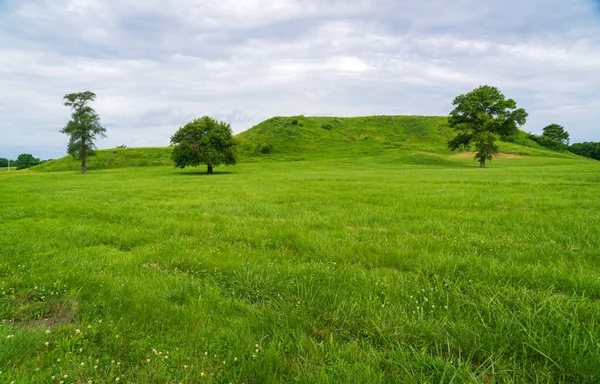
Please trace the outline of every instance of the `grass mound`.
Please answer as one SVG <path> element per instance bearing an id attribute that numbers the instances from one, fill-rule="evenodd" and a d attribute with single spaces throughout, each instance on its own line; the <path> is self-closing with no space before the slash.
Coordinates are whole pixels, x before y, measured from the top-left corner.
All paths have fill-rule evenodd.
<path id="1" fill-rule="evenodd" d="M 270 160 L 301 160 L 382 156 L 389 156 L 391 161 L 397 161 L 419 165 L 456 164 L 452 153 L 447 148 L 447 142 L 454 134 L 445 117 L 433 116 L 375 116 L 344 118 L 332 117 L 313 117 L 296 116 L 292 117 L 273 117 L 236 136 L 239 143 L 240 163 Z M 170 147 L 163 148 L 133 148 L 98 150 L 96 156 L 88 158 L 88 170 L 151 166 L 172 166 Z M 543 148 L 528 138 L 525 132 L 519 131 L 518 135 L 510 142 L 499 142 L 502 153 L 532 156 L 574 158 L 578 156 L 566 152 L 555 152 Z M 67 156 L 30 168 L 36 171 L 76 171 L 80 169 L 80 161 Z"/>
<path id="2" fill-rule="evenodd" d="M 96 155 L 88 158 L 87 163 L 87 169 L 92 170 L 150 166 L 164 166 L 173 164 L 170 158 L 171 148 L 167 147 L 162 148 L 120 148 L 96 151 Z M 81 169 L 81 161 L 73 158 L 72 156 L 65 156 L 65 157 L 44 163 L 30 169 L 45 172 L 68 171 L 76 171 Z"/>

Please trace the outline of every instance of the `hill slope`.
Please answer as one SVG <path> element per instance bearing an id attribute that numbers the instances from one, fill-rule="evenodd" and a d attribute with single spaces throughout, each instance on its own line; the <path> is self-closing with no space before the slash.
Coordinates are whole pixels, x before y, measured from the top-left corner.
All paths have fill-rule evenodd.
<path id="1" fill-rule="evenodd" d="M 374 156 L 390 153 L 402 152 L 406 153 L 423 152 L 447 156 L 451 154 L 447 147 L 447 141 L 455 135 L 448 124 L 447 117 L 439 116 L 375 116 L 344 118 L 330 117 L 312 117 L 297 116 L 293 117 L 273 117 L 236 136 L 240 142 L 240 153 L 243 160 L 251 161 L 257 158 L 271 158 L 279 160 L 295 160 L 319 157 L 339 157 Z M 504 153 L 558 157 L 574 157 L 570 154 L 548 151 L 529 139 L 525 132 L 520 131 L 512 143 L 500 142 L 500 149 Z"/>
<path id="2" fill-rule="evenodd" d="M 173 165 L 170 159 L 171 147 L 165 147 L 163 148 L 124 148 L 101 150 L 96 151 L 96 156 L 89 157 L 87 161 L 87 170 L 109 169 L 131 167 L 148 166 L 158 166 Z M 81 169 L 81 161 L 73 158 L 72 156 L 66 156 L 61 158 L 44 163 L 30 169 L 32 170 L 46 172 L 65 171 L 76 171 Z"/>
<path id="3" fill-rule="evenodd" d="M 430 116 L 375 116 L 344 118 L 332 117 L 314 117 L 296 116 L 294 117 L 273 117 L 236 136 L 239 141 L 240 162 L 249 162 L 269 160 L 304 160 L 324 158 L 342 158 L 389 155 L 403 158 L 407 162 L 439 164 L 455 161 L 451 158 L 452 154 L 447 148 L 447 142 L 454 134 L 448 124 L 446 117 Z M 173 164 L 170 158 L 171 148 L 131 148 L 100 150 L 88 160 L 88 170 L 93 170 L 143 166 L 169 166 Z M 552 157 L 580 158 L 569 153 L 563 153 L 546 150 L 528 138 L 526 133 L 520 131 L 513 143 L 500 142 L 501 152 L 512 154 Z M 76 171 L 80 169 L 80 162 L 69 155 L 60 159 L 51 161 L 32 168 L 36 171 Z"/>

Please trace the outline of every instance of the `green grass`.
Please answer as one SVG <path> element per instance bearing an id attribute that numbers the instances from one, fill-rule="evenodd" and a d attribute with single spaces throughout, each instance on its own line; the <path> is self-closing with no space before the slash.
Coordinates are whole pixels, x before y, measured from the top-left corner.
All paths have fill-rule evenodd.
<path id="1" fill-rule="evenodd" d="M 401 157 L 413 154 L 420 156 L 424 153 L 434 156 L 442 161 L 453 154 L 447 149 L 447 141 L 454 135 L 447 123 L 447 117 L 425 116 L 373 116 L 349 118 L 295 116 L 297 117 L 276 117 L 269 119 L 246 131 L 235 136 L 239 142 L 239 162 L 290 161 L 375 156 L 390 156 Z M 97 156 L 90 157 L 87 166 L 89 171 L 129 167 L 171 165 L 171 148 L 124 148 L 97 151 Z M 568 152 L 555 152 L 543 148 L 529 138 L 525 132 L 519 131 L 512 143 L 499 142 L 501 152 L 526 156 L 534 156 L 572 158 L 579 158 Z M 69 156 L 33 167 L 37 171 L 80 171 L 80 161 Z M 269 147 L 268 153 L 264 153 L 261 148 Z"/>
<path id="2" fill-rule="evenodd" d="M 572 158 L 532 156 L 498 158 L 482 171 L 472 159 L 410 149 L 360 157 L 350 150 L 336 159 L 318 155 L 312 161 L 247 162 L 206 177 L 201 170 L 177 170 L 171 167 L 147 167 L 92 171 L 87 175 L 30 171 L 0 174 L 0 382 L 30 383 L 87 382 L 178 383 L 382 382 L 391 383 L 600 382 L 600 235 L 600 163 Z"/>
<path id="3" fill-rule="evenodd" d="M 96 155 L 88 158 L 87 163 L 87 170 L 92 171 L 102 169 L 109 169 L 133 167 L 156 166 L 162 166 L 171 165 L 170 154 L 171 150 L 168 146 L 163 148 L 119 148 L 96 151 Z M 81 161 L 70 156 L 46 162 L 31 169 L 44 172 L 73 171 L 81 170 Z"/>

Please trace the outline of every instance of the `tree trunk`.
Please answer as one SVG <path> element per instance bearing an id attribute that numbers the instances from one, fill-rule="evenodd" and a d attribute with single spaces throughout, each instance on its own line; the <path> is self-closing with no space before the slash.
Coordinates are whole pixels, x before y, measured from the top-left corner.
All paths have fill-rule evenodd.
<path id="1" fill-rule="evenodd" d="M 486 159 L 484 158 L 480 158 L 480 168 L 486 168 Z"/>
<path id="2" fill-rule="evenodd" d="M 213 174 L 213 166 L 209 164 L 208 166 L 207 164 L 207 174 Z"/>
<path id="3" fill-rule="evenodd" d="M 82 174 L 86 174 L 87 170 L 86 167 L 86 161 L 87 155 L 85 141 L 86 140 L 82 139 L 82 143 L 81 162 L 82 160 L 81 167 L 81 172 Z"/>

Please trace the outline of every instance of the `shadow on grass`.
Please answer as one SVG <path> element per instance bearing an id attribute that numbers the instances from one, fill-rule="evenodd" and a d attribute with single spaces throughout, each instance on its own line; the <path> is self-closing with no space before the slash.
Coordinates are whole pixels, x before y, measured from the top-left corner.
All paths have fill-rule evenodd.
<path id="1" fill-rule="evenodd" d="M 173 175 L 188 176 L 215 176 L 233 174 L 233 172 L 229 171 L 214 171 L 214 173 L 213 174 L 209 174 L 205 171 L 185 171 L 183 172 L 173 172 Z"/>

